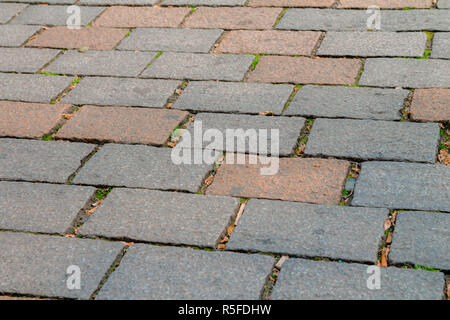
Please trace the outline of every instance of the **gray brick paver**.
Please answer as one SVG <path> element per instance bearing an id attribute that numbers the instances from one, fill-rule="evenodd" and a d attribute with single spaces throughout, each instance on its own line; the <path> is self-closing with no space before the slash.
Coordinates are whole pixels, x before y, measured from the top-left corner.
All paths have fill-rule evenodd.
<path id="1" fill-rule="evenodd" d="M 161 247 L 139 244 L 133 246 L 128 250 L 119 267 L 111 275 L 100 291 L 97 299 L 158 299 L 162 300 L 171 299 L 195 299 L 200 300 L 221 299 L 239 299 L 258 300 L 267 277 L 273 268 L 274 258 L 260 255 L 249 255 L 237 253 L 200 251 L 188 248 L 166 247 Z"/>
<path id="2" fill-rule="evenodd" d="M 0 182 L 0 213 L 0 229 L 47 233 L 58 233 L 62 234 L 69 228 L 79 212 L 84 206 L 90 197 L 94 194 L 95 188 L 88 187 L 19 182 Z"/>
<path id="3" fill-rule="evenodd" d="M 370 290 L 367 285 L 368 279 L 375 271 L 367 272 L 369 266 L 354 263 L 350 264 L 344 263 L 317 261 L 312 261 L 301 259 L 289 259 L 284 264 L 270 299 L 277 300 L 283 299 L 316 300 L 354 299 L 359 300 L 415 300 L 419 299 L 430 300 L 441 300 L 443 296 L 444 275 L 439 272 L 430 272 L 426 271 L 395 268 L 381 268 L 381 288 L 377 290 Z"/>
<path id="4" fill-rule="evenodd" d="M 71 84 L 73 78 L 69 77 L 54 76 L 48 75 L 26 74 L 20 74 L 0 73 L 0 100 L 9 100 L 47 103 L 58 96 L 61 93 Z"/>
<path id="5" fill-rule="evenodd" d="M 417 123 L 340 119 L 317 119 L 314 123 L 305 150 L 305 155 L 316 156 L 327 156 L 344 157 L 365 160 L 391 160 L 435 163 L 440 136 L 439 126 L 435 123 Z"/>
<path id="6" fill-rule="evenodd" d="M 39 30 L 40 30 L 40 26 L 16 25 L 12 25 L 6 24 L 8 25 L 0 25 L 0 46 L 7 47 L 15 47 L 20 46 L 24 43 Z"/>
<path id="7" fill-rule="evenodd" d="M 92 217 L 80 229 L 79 234 L 86 235 L 95 235 L 110 238 L 117 238 L 136 239 L 142 241 L 173 244 L 184 244 L 214 248 L 219 239 L 239 206 L 239 199 L 226 197 L 198 195 L 150 190 L 126 189 L 122 188 L 113 190 Z"/>
<path id="8" fill-rule="evenodd" d="M 226 249 L 233 250 L 257 251 L 302 256 L 319 257 L 376 262 L 377 254 L 383 231 L 383 223 L 388 214 L 388 209 L 359 208 L 305 204 L 283 201 L 263 200 L 251 199 L 246 206 L 244 213 L 230 239 Z"/>
<path id="9" fill-rule="evenodd" d="M 356 184 L 352 205 L 359 206 L 380 207 L 396 209 L 431 210 L 450 211 L 450 167 L 444 165 L 434 164 L 401 163 L 391 162 L 366 162 L 362 164 L 361 172 Z"/>
<path id="10" fill-rule="evenodd" d="M 230 152 L 244 152 L 238 148 L 237 143 L 228 144 L 230 141 L 226 138 L 227 134 L 226 130 L 236 130 L 241 129 L 250 135 L 254 134 L 258 137 L 262 136 L 259 130 L 263 130 L 267 135 L 267 150 L 251 150 L 254 144 L 250 146 L 248 137 L 245 141 L 239 140 L 245 148 L 245 152 L 263 154 L 271 153 L 272 148 L 277 148 L 272 142 L 273 134 L 272 130 L 276 130 L 279 138 L 277 142 L 279 145 L 279 155 L 286 156 L 292 153 L 295 148 L 305 121 L 304 118 L 297 117 L 287 118 L 260 116 L 208 113 L 198 113 L 195 118 L 195 122 L 190 125 L 187 129 L 192 138 L 194 135 L 194 127 L 197 122 L 197 127 L 201 124 L 203 131 L 211 129 L 219 130 L 222 133 L 223 139 L 219 141 L 222 143 L 222 147 L 218 146 L 213 148 L 209 147 L 210 141 L 204 141 L 202 147 L 204 148 Z"/>
<path id="11" fill-rule="evenodd" d="M 12 18 L 28 6 L 26 4 L 12 3 L 0 3 L 0 23 L 6 23 Z"/>
<path id="12" fill-rule="evenodd" d="M 80 81 L 76 87 L 68 95 L 63 98 L 63 102 L 77 104 L 107 105 L 122 106 L 163 107 L 166 103 L 168 98 L 172 96 L 176 89 L 181 83 L 180 81 L 170 80 L 136 79 L 124 78 L 88 77 Z"/>
<path id="13" fill-rule="evenodd" d="M 12 1 L 20 3 L 30 3 L 34 4 L 37 3 L 39 4 L 44 3 L 52 5 L 53 4 L 73 4 L 78 0 L 0 0 L 0 2 L 10 2 Z"/>
<path id="14" fill-rule="evenodd" d="M 401 120 L 400 111 L 408 94 L 407 90 L 350 87 L 336 86 L 317 86 L 307 85 L 299 89 L 299 90 L 283 114 L 286 115 L 294 115 L 320 117 L 368 119 L 391 120 Z"/>
<path id="15" fill-rule="evenodd" d="M 174 52 L 184 52 L 205 53 L 209 52 L 215 42 L 222 34 L 223 30 L 215 29 L 163 28 L 136 28 L 130 35 L 123 40 L 117 48 L 120 50 L 136 50 Z"/>
<path id="16" fill-rule="evenodd" d="M 414 57 L 422 56 L 426 47 L 427 37 L 425 33 L 421 32 L 416 32 L 412 33 L 406 32 L 399 33 L 391 32 L 328 32 L 322 42 L 318 51 L 318 55 L 345 56 L 359 56 L 363 57 L 376 56 Z"/>
<path id="17" fill-rule="evenodd" d="M 0 61 L 0 72 L 28 72 L 33 73 L 38 71 L 54 58 L 60 52 L 59 50 L 49 49 L 23 48 L 0 48 L 0 55 L 2 58 Z"/>
<path id="18" fill-rule="evenodd" d="M 0 232 L 0 291 L 7 293 L 16 293 L 50 297 L 63 297 L 81 299 L 88 299 L 92 295 L 117 256 L 121 250 L 124 244 L 96 240 L 58 237 L 52 236 L 28 234 L 5 232 Z M 68 277 L 67 272 L 69 266 L 79 266 L 81 273 L 81 290 L 70 290 L 67 286 Z"/>
<path id="19" fill-rule="evenodd" d="M 178 53 L 173 53 L 169 52 L 163 54 L 155 61 L 143 72 L 142 77 L 147 78 L 179 79 L 198 80 L 218 80 L 241 81 L 244 77 L 254 59 L 253 55 L 228 55 L 206 54 Z"/>
<path id="20" fill-rule="evenodd" d="M 364 71 L 358 84 L 361 85 L 387 87 L 422 88 L 437 88 L 450 86 L 450 74 L 448 71 L 450 68 L 450 60 L 445 60 L 429 59 L 425 60 L 415 59 L 400 59 L 378 58 L 367 58 L 364 68 Z"/>
<path id="21" fill-rule="evenodd" d="M 450 9 L 450 0 L 439 0 L 437 4 L 437 7 L 440 9 Z"/>
<path id="22" fill-rule="evenodd" d="M 405 211 L 398 214 L 389 257 L 394 263 L 406 263 L 432 267 L 446 270 L 450 269 L 450 215 L 447 213 L 423 212 Z"/>
<path id="23" fill-rule="evenodd" d="M 11 139 L 0 139 L 0 179 L 34 181 L 39 181 L 65 183 L 71 174 L 73 174 L 81 164 L 81 160 L 89 154 L 94 149 L 94 145 L 79 143 L 73 143 L 54 141 Z"/>
<path id="24" fill-rule="evenodd" d="M 431 58 L 439 58 L 450 59 L 450 32 L 448 33 L 435 33 L 433 39 L 433 44 L 432 49 Z"/>
<path id="25" fill-rule="evenodd" d="M 358 31 L 367 30 L 367 20 L 369 16 L 365 10 L 345 10 L 323 9 L 310 9 L 289 9 L 275 28 L 280 29 L 309 30 L 344 31 Z M 380 31 L 420 31 L 424 30 L 433 31 L 450 31 L 450 25 L 447 23 L 450 18 L 450 12 L 446 10 L 381 10 L 382 19 Z"/>
<path id="26" fill-rule="evenodd" d="M 58 26 L 56 25 L 64 26 L 73 21 L 68 20 L 74 12 L 67 13 L 69 6 L 51 5 L 52 6 L 30 5 L 15 18 L 10 22 L 11 24 L 28 25 L 41 25 Z M 81 25 L 84 26 L 88 24 L 98 16 L 106 8 L 102 7 L 95 7 L 79 6 L 80 10 Z"/>
<path id="27" fill-rule="evenodd" d="M 206 82 L 198 81 L 191 81 L 172 107 L 185 110 L 206 111 L 240 113 L 251 113 L 256 114 L 262 112 L 270 111 L 277 115 L 281 114 L 285 104 L 288 100 L 291 93 L 294 87 L 293 85 L 276 85 L 270 84 L 248 83 L 218 82 L 210 81 Z"/>
<path id="28" fill-rule="evenodd" d="M 74 75 L 107 76 L 116 76 L 133 77 L 138 76 L 155 57 L 157 53 L 145 52 L 106 51 L 90 51 L 83 53 L 74 50 L 70 50 L 56 59 L 53 63 L 44 70 L 45 72 L 60 73 Z"/>
<path id="29" fill-rule="evenodd" d="M 163 149 L 154 147 L 139 145 L 128 145 L 106 144 L 89 160 L 76 176 L 73 182 L 77 184 L 103 185 L 133 187 L 142 188 L 186 191 L 197 192 L 204 178 L 213 167 L 213 165 L 203 164 L 185 164 L 177 165 L 172 162 L 171 155 L 172 149 L 165 148 Z"/>

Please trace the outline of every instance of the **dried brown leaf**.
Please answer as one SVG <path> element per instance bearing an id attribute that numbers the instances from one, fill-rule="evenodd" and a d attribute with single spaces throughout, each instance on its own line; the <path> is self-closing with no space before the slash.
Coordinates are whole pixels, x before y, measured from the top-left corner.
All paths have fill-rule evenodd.
<path id="1" fill-rule="evenodd" d="M 387 267 L 388 265 L 388 256 L 390 249 L 389 247 L 386 247 L 382 249 L 381 256 L 381 267 Z"/>
<path id="2" fill-rule="evenodd" d="M 205 185 L 209 186 L 213 181 L 214 177 L 215 176 L 211 175 L 205 180 Z"/>
<path id="3" fill-rule="evenodd" d="M 388 220 L 385 220 L 384 225 L 384 229 L 385 231 L 389 229 L 392 225 L 392 223 L 390 219 L 386 219 Z"/>

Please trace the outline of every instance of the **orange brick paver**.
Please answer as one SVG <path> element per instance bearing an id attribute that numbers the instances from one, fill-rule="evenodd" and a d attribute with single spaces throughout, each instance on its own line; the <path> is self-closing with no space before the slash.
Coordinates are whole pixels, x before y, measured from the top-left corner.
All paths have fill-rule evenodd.
<path id="1" fill-rule="evenodd" d="M 256 8 L 234 7 L 219 7 L 215 8 L 207 7 L 200 7 L 190 16 L 187 19 L 183 26 L 190 28 L 211 28 L 234 29 L 271 29 L 275 23 L 282 10 L 281 8 Z"/>
<path id="2" fill-rule="evenodd" d="M 248 80 L 255 82 L 293 83 L 304 84 L 345 84 L 347 85 L 354 84 L 361 66 L 361 61 L 358 59 L 332 58 L 287 57 L 277 56 L 265 56 L 261 58 L 254 71 L 250 73 Z"/>
<path id="3" fill-rule="evenodd" d="M 190 8 L 174 8 L 152 7 L 135 7 L 115 6 L 107 9 L 94 23 L 95 26 L 112 27 L 177 27 L 183 20 L 186 15 L 190 12 Z"/>
<path id="4" fill-rule="evenodd" d="M 69 29 L 65 26 L 57 26 L 46 30 L 40 35 L 28 42 L 27 46 L 36 47 L 62 48 L 71 49 L 78 49 L 83 47 L 87 47 L 92 50 L 112 50 L 126 35 L 129 31 L 128 29 L 110 28 L 87 27 L 79 29 Z"/>
<path id="5" fill-rule="evenodd" d="M 0 101 L 0 136 L 7 137 L 17 137 L 38 138 L 48 133 L 55 127 L 62 118 L 62 115 L 71 107 L 67 104 L 45 104 L 29 103 L 6 101 Z"/>
<path id="6" fill-rule="evenodd" d="M 411 113 L 411 118 L 415 120 L 426 121 L 450 121 L 450 89 L 417 89 L 414 93 L 410 111 Z"/>
<path id="7" fill-rule="evenodd" d="M 271 176 L 265 176 L 260 174 L 260 167 L 267 167 L 266 165 L 240 164 L 227 164 L 226 162 L 219 168 L 212 184 L 207 190 L 207 194 L 235 196 L 250 198 L 264 198 L 324 204 L 338 204 L 340 200 L 341 194 L 350 164 L 348 161 L 327 159 L 297 158 L 280 158 L 278 174 Z"/>
<path id="8" fill-rule="evenodd" d="M 217 48 L 217 52 L 244 53 L 260 53 L 275 54 L 298 55 L 310 55 L 313 51 L 321 34 L 320 32 L 300 31 L 281 31 L 275 30 L 257 31 L 236 30 L 238 31 L 231 31 L 223 37 L 223 39 Z"/>
<path id="9" fill-rule="evenodd" d="M 157 145 L 161 145 L 165 144 L 174 128 L 184 120 L 188 114 L 187 112 L 175 110 L 143 108 L 123 107 L 110 107 L 84 106 L 80 111 L 76 112 L 72 118 L 58 131 L 56 137 L 78 140 L 105 141 L 125 143 L 136 143 Z"/>

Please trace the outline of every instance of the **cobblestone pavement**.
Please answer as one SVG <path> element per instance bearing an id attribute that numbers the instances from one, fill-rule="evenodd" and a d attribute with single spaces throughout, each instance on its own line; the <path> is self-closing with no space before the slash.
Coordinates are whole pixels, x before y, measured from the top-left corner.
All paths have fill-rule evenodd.
<path id="1" fill-rule="evenodd" d="M 0 0 L 0 298 L 151 299 L 448 299 L 450 280 L 450 1 L 443 0 Z M 245 159 L 267 160 L 260 150 L 219 147 L 211 162 L 173 163 L 173 152 L 197 132 L 196 123 L 224 134 L 227 129 L 279 130 L 279 170 L 273 175 L 261 175 L 262 163 L 231 164 L 227 160 L 242 151 Z M 76 4 L 80 10 L 80 28 L 67 28 L 70 18 Z M 177 149 L 191 155 L 210 148 L 201 144 Z M 373 18 L 375 30 L 368 30 L 367 20 Z M 369 4 L 382 8 L 368 11 Z"/>

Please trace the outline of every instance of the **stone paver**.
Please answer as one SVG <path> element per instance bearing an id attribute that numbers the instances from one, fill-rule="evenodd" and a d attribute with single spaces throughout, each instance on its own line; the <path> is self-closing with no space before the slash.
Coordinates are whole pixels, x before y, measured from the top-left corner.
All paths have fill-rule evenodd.
<path id="1" fill-rule="evenodd" d="M 49 102 L 61 93 L 70 85 L 73 78 L 46 75 L 16 74 L 6 74 L 0 73 L 0 99 L 5 100 L 12 100 L 49 103 Z"/>
<path id="2" fill-rule="evenodd" d="M 40 30 L 40 26 L 28 26 L 6 25 L 0 25 L 0 46 L 12 46 L 10 47 L 20 46 L 24 43 L 32 36 L 38 31 Z"/>
<path id="3" fill-rule="evenodd" d="M 315 1 L 307 0 L 249 0 L 247 5 L 256 7 L 260 6 L 264 6 L 287 7 L 329 7 L 333 5 L 335 1 L 333 0 L 313 0 Z"/>
<path id="4" fill-rule="evenodd" d="M 362 164 L 361 172 L 357 182 L 353 199 L 352 204 L 358 206 L 382 207 L 396 209 L 438 210 L 443 211 L 450 211 L 450 167 L 441 165 L 386 162 L 367 162 Z"/>
<path id="5" fill-rule="evenodd" d="M 205 141 L 199 144 L 202 148 L 231 152 L 237 152 L 257 154 L 274 154 L 270 151 L 276 151 L 278 155 L 285 156 L 293 153 L 305 121 L 305 118 L 292 118 L 227 114 L 205 113 L 198 113 L 195 118 L 195 122 L 190 125 L 182 138 L 188 133 L 190 138 L 195 136 L 195 128 L 201 128 L 203 132 L 211 129 L 220 131 L 223 139 L 217 139 L 213 146 L 210 145 L 211 141 Z M 258 145 L 258 139 L 260 139 L 266 135 L 267 147 L 265 150 Z M 226 134 L 231 134 L 230 139 Z M 275 134 L 272 130 L 278 131 Z M 262 134 L 259 130 L 262 130 Z"/>
<path id="6" fill-rule="evenodd" d="M 263 200 L 251 199 L 245 207 L 245 211 L 226 248 L 232 250 L 256 251 L 288 254 L 300 256 L 321 257 L 359 261 L 376 262 L 380 242 L 383 231 L 383 224 L 388 214 L 388 209 L 357 208 L 336 206 L 313 205 L 283 201 Z"/>
<path id="7" fill-rule="evenodd" d="M 450 9 L 450 1 L 448 0 L 439 0 L 437 6 L 440 9 Z"/>
<path id="8" fill-rule="evenodd" d="M 237 6 L 244 5 L 246 1 L 247 0 L 162 0 L 161 4 L 164 5 L 186 5 L 197 6 L 201 5 L 208 6 Z"/>
<path id="9" fill-rule="evenodd" d="M 11 139 L 0 139 L 0 179 L 65 183 L 71 174 L 75 172 L 80 165 L 82 160 L 94 149 L 94 145 L 79 143 L 75 143 L 35 140 Z"/>
<path id="10" fill-rule="evenodd" d="M 450 89 L 419 89 L 414 91 L 413 99 L 412 101 L 410 110 L 412 119 L 422 121 L 429 121 L 433 122 L 444 121 L 450 121 Z"/>
<path id="11" fill-rule="evenodd" d="M 375 119 L 384 120 L 401 120 L 400 111 L 408 94 L 407 90 L 349 87 L 337 86 L 317 86 L 307 85 L 299 89 L 299 90 L 283 115 L 294 115 L 318 117 Z"/>
<path id="12" fill-rule="evenodd" d="M 0 62 L 0 71 L 5 72 L 28 72 L 33 73 L 38 71 L 54 58 L 61 51 L 53 49 L 22 48 L 0 48 L 0 56 L 2 56 L 2 60 Z"/>
<path id="13" fill-rule="evenodd" d="M 178 165 L 173 162 L 171 156 L 172 149 L 163 149 L 154 147 L 139 145 L 130 145 L 106 144 L 87 162 L 74 179 L 74 184 L 104 185 L 169 190 L 197 192 L 207 174 L 213 169 L 213 165 L 203 164 L 182 164 Z"/>
<path id="14" fill-rule="evenodd" d="M 59 131 L 56 136 L 62 138 L 81 140 L 103 141 L 125 143 L 134 143 L 160 145 L 165 144 L 173 130 L 179 124 L 187 117 L 188 113 L 176 110 L 168 110 L 144 108 L 83 106 Z"/>
<path id="15" fill-rule="evenodd" d="M 316 156 L 327 156 L 342 157 L 363 160 L 388 160 L 435 163 L 440 137 L 440 130 L 438 125 L 434 123 L 425 124 L 402 122 L 341 119 L 317 119 L 314 123 L 305 150 L 305 155 Z"/>
<path id="16" fill-rule="evenodd" d="M 90 51 L 83 53 L 76 51 L 68 51 L 63 55 L 59 56 L 51 65 L 44 70 L 45 72 L 60 73 L 75 75 L 90 75 L 113 76 L 138 76 L 155 57 L 157 53 L 144 52 L 106 51 Z"/>
<path id="17" fill-rule="evenodd" d="M 0 229 L 17 230 L 21 231 L 63 234 L 70 228 L 79 211 L 83 208 L 90 197 L 94 194 L 95 188 L 87 187 L 34 183 L 16 182 L 0 182 L 0 187 L 2 191 L 0 195 Z"/>
<path id="18" fill-rule="evenodd" d="M 369 16 L 365 10 L 345 10 L 323 9 L 289 9 L 275 28 L 280 29 L 309 30 L 346 31 L 360 31 L 369 29 L 367 26 L 367 20 Z M 448 23 L 450 16 L 450 12 L 443 10 L 387 10 L 382 12 L 381 31 L 420 31 L 424 30 L 433 31 L 450 31 L 450 26 Z"/>
<path id="19" fill-rule="evenodd" d="M 22 10 L 26 8 L 27 6 L 26 4 L 10 3 L 0 3 L 0 23 L 6 23 L 12 18 L 22 11 Z"/>
<path id="20" fill-rule="evenodd" d="M 0 232 L 0 239 L 0 285 L 0 291 L 11 294 L 18 293 L 49 297 L 64 297 L 82 299 L 89 299 L 123 247 L 123 244 L 97 240 L 68 238 L 53 236 Z M 79 266 L 81 273 L 81 290 L 70 290 L 67 285 L 69 266 Z M 74 271 L 69 269 L 69 275 Z"/>
<path id="21" fill-rule="evenodd" d="M 191 81 L 185 89 L 183 93 L 177 100 L 173 106 L 173 108 L 189 110 L 240 113 L 251 113 L 255 114 L 268 111 L 280 115 L 293 90 L 294 86 L 290 85 L 276 85 L 270 84 L 248 83 L 217 82 L 211 81 L 205 82 L 199 81 Z"/>
<path id="22" fill-rule="evenodd" d="M 282 10 L 281 8 L 263 8 L 229 7 L 214 8 L 208 7 L 201 7 L 188 17 L 182 27 L 197 28 L 210 28 L 233 29 L 271 29 L 275 23 Z"/>
<path id="23" fill-rule="evenodd" d="M 227 55 L 205 54 L 179 53 L 173 53 L 169 52 L 163 54 L 155 61 L 143 72 L 142 77 L 150 78 L 204 80 L 218 80 L 241 81 L 252 63 L 254 56 L 250 55 Z"/>
<path id="24" fill-rule="evenodd" d="M 289 255 L 269 296 L 276 299 L 442 299 L 450 267 L 450 167 L 445 164 L 446 131 L 450 113 L 449 1 L 441 0 L 0 0 L 0 297 L 100 299 L 264 299 L 276 259 L 272 255 Z M 389 268 L 382 268 L 381 290 L 368 290 L 368 267 L 378 262 L 389 210 L 399 211 L 389 253 Z M 371 4 L 381 7 L 381 29 L 367 31 L 372 13 L 366 10 Z M 81 290 L 68 290 L 72 264 L 81 267 Z M 72 5 L 81 6 L 81 29 L 70 29 L 65 25 L 76 22 L 67 10 Z M 432 272 L 431 267 L 445 272 Z"/>
<path id="25" fill-rule="evenodd" d="M 224 36 L 216 50 L 219 52 L 240 53 L 258 53 L 275 54 L 298 55 L 311 55 L 320 36 L 321 32 L 269 30 L 261 31 L 239 30 L 231 31 Z"/>
<path id="26" fill-rule="evenodd" d="M 134 79 L 120 78 L 89 77 L 82 79 L 78 84 L 62 101 L 79 105 L 84 104 L 127 106 L 158 107 L 163 107 L 169 98 L 175 91 L 182 82 L 170 80 Z"/>
<path id="27" fill-rule="evenodd" d="M 450 87 L 450 73 L 446 72 L 450 69 L 450 60 L 442 60 L 430 59 L 426 60 L 410 59 L 371 58 L 366 61 L 363 74 L 359 82 L 360 85 L 391 87 L 425 88 L 442 87 Z"/>
<path id="28" fill-rule="evenodd" d="M 214 196 L 195 195 L 183 193 L 165 192 L 150 190 L 124 189 L 114 189 L 91 218 L 82 227 L 79 233 L 83 235 L 96 235 L 109 238 L 121 238 L 160 243 L 177 244 L 186 244 L 214 248 L 239 206 L 239 199 Z"/>
<path id="29" fill-rule="evenodd" d="M 62 115 L 69 110 L 71 106 L 66 104 L 43 104 L 27 103 L 7 101 L 0 101 L 0 136 L 7 137 L 20 137 L 39 138 L 48 133 L 55 127 L 62 118 Z"/>
<path id="30" fill-rule="evenodd" d="M 274 300 L 354 300 L 416 300 L 420 299 L 429 300 L 441 300 L 443 296 L 444 275 L 439 272 L 434 272 L 396 268 L 380 268 L 381 288 L 377 290 L 369 289 L 367 284 L 370 276 L 374 274 L 374 270 L 370 270 L 367 265 L 319 261 L 313 261 L 301 259 L 288 259 L 283 266 L 271 297 Z"/>
<path id="31" fill-rule="evenodd" d="M 433 39 L 433 44 L 432 49 L 431 58 L 441 58 L 450 59 L 450 32 L 448 33 L 435 33 Z"/>
<path id="32" fill-rule="evenodd" d="M 318 55 L 337 56 L 365 56 L 369 57 L 374 56 L 414 57 L 422 56 L 426 47 L 427 37 L 425 33 L 421 32 L 416 32 L 412 33 L 406 32 L 399 33 L 391 32 L 328 32 L 322 42 L 318 51 Z"/>
<path id="33" fill-rule="evenodd" d="M 354 84 L 362 62 L 358 59 L 330 58 L 289 57 L 275 56 L 262 56 L 254 71 L 250 73 L 248 77 L 249 81 L 264 82 L 272 82 L 281 83 L 290 82 L 304 84 L 302 83 L 321 84 Z"/>
<path id="34" fill-rule="evenodd" d="M 28 42 L 26 46 L 39 47 L 61 48 L 72 49 L 78 49 L 87 47 L 91 50 L 111 50 L 125 37 L 129 30 L 128 29 L 110 28 L 86 27 L 79 29 L 69 29 L 65 26 L 57 26 L 46 30 L 36 38 Z"/>
<path id="35" fill-rule="evenodd" d="M 216 41 L 221 35 L 224 30 L 216 29 L 190 29 L 186 28 L 182 29 L 176 28 L 137 28 L 132 32 L 130 36 L 124 39 L 118 47 L 119 50 L 137 50 L 158 51 L 181 52 L 208 53 Z"/>
<path id="36" fill-rule="evenodd" d="M 160 1 L 158 0 L 80 0 L 79 4 L 100 5 L 152 5 L 156 4 Z"/>
<path id="37" fill-rule="evenodd" d="M 274 261 L 272 257 L 257 255 L 248 255 L 237 253 L 200 251 L 187 248 L 161 247 L 139 244 L 133 246 L 128 250 L 119 267 L 110 277 L 100 291 L 97 299 L 157 299 L 161 300 L 172 299 L 176 300 L 183 299 L 203 300 L 216 299 L 224 300 L 235 299 L 258 300 L 268 275 L 272 270 Z"/>
<path id="38" fill-rule="evenodd" d="M 101 15 L 94 23 L 93 26 L 112 27 L 169 27 L 174 28 L 180 25 L 184 18 L 191 10 L 190 8 L 174 8 L 152 7 L 136 7 L 116 6 L 114 7 L 110 7 L 105 11 Z"/>
<path id="39" fill-rule="evenodd" d="M 377 6 L 381 8 L 393 9 L 414 8 L 431 8 L 433 4 L 433 0 L 368 0 L 340 0 L 337 7 L 340 8 L 350 8 L 367 9 L 371 5 Z"/>
<path id="40" fill-rule="evenodd" d="M 53 4 L 73 4 L 78 0 L 0 0 L 0 2 L 10 2 L 12 1 L 22 3 L 37 3 L 42 4 L 40 3 Z"/>
<path id="41" fill-rule="evenodd" d="M 69 17 L 75 12 L 70 11 L 70 13 L 67 12 L 69 6 L 64 6 L 56 5 L 52 6 L 32 5 L 23 10 L 19 15 L 10 22 L 11 24 L 30 25 L 66 26 L 70 21 Z M 80 7 L 80 19 L 81 17 L 80 25 L 85 26 L 97 17 L 105 8 L 103 7 Z"/>
<path id="42" fill-rule="evenodd" d="M 207 190 L 207 194 L 225 195 L 236 196 L 247 198 L 264 198 L 324 204 L 338 204 L 340 200 L 342 188 L 350 165 L 348 161 L 329 159 L 279 158 L 279 171 L 274 175 L 262 175 L 260 168 L 269 166 L 268 165 L 252 164 L 233 164 L 225 163 L 220 166 L 212 184 Z"/>
<path id="43" fill-rule="evenodd" d="M 416 265 L 427 266 L 446 270 L 450 270 L 450 233 L 447 231 L 450 230 L 450 215 L 446 213 L 426 212 L 406 211 L 398 214 L 389 257 L 394 263 L 407 263 Z"/>

